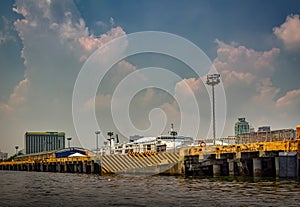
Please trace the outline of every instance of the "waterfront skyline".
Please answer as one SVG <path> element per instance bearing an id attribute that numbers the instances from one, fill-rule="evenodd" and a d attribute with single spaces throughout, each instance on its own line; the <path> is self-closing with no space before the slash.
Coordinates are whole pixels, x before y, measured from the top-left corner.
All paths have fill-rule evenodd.
<path id="1" fill-rule="evenodd" d="M 238 117 L 245 117 L 254 128 L 264 125 L 270 125 L 272 129 L 293 128 L 300 123 L 300 84 L 298 80 L 300 76 L 300 19 L 300 1 L 249 1 L 245 2 L 233 1 L 191 1 L 187 2 L 175 1 L 65 1 L 49 1 L 34 1 L 10 1 L 2 1 L 0 9 L 1 16 L 0 25 L 0 132 L 0 149 L 11 154 L 15 151 L 14 145 L 24 149 L 24 135 L 26 131 L 65 131 L 67 136 L 72 138 L 72 145 L 79 145 L 72 121 L 72 93 L 76 78 L 84 62 L 97 48 L 112 39 L 130 33 L 150 30 L 169 32 L 183 37 L 191 41 L 204 51 L 214 64 L 222 79 L 227 99 L 227 118 L 223 136 L 234 135 L 233 126 Z M 196 76 L 182 63 L 156 55 L 133 56 L 115 65 L 102 84 L 102 90 L 96 96 L 96 109 L 97 117 L 105 130 L 117 132 L 109 112 L 112 93 L 117 84 L 128 74 L 144 67 L 157 66 L 170 68 L 184 78 L 196 95 L 202 108 L 200 130 L 206 131 L 211 120 L 207 93 L 201 80 Z M 178 107 L 173 98 L 162 91 L 150 88 L 137 94 L 131 105 L 132 121 L 141 129 L 149 127 L 148 114 L 153 108 L 162 108 L 166 113 L 169 122 L 174 122 L 176 128 L 180 123 Z M 182 86 L 182 81 L 174 82 L 174 91 L 183 94 L 188 93 Z M 95 142 L 94 130 L 88 136 Z M 161 132 L 153 131 L 154 136 Z M 95 106 L 87 104 L 87 108 Z M 200 133 L 198 138 L 205 135 Z M 216 99 L 218 109 L 218 96 Z"/>

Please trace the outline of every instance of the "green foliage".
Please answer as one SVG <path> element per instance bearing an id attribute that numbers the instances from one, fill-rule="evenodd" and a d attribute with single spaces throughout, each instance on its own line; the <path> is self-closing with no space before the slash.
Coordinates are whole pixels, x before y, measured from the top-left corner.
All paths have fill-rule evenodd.
<path id="1" fill-rule="evenodd" d="M 23 155 L 23 153 L 22 152 L 18 152 L 18 154 L 15 154 L 9 157 L 6 161 L 10 161 L 14 160 L 17 156 Z"/>

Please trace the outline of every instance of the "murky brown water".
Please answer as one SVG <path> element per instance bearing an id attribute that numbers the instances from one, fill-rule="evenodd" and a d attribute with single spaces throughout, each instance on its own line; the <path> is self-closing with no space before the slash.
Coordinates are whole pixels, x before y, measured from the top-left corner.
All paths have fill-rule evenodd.
<path id="1" fill-rule="evenodd" d="M 0 206 L 300 206 L 300 184 L 296 181 L 282 181 L 268 180 L 252 181 L 248 180 L 210 179 L 195 179 L 169 176 L 153 176 L 149 177 L 143 176 L 103 176 L 80 174 L 46 173 L 34 172 L 0 171 Z"/>

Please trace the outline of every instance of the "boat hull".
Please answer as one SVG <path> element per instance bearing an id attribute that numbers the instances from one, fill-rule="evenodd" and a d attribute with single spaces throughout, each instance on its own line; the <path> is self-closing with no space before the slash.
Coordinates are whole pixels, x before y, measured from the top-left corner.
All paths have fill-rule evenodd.
<path id="1" fill-rule="evenodd" d="M 100 158 L 102 173 L 126 174 L 147 175 L 152 175 L 166 173 L 174 167 L 179 165 L 180 159 L 179 153 L 170 152 L 154 153 L 156 152 L 148 153 L 141 153 L 123 154 L 119 154 L 105 155 Z"/>

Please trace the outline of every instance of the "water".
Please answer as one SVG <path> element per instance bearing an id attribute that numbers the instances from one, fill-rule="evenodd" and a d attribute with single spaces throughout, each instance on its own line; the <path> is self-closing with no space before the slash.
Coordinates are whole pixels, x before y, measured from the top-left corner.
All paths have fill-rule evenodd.
<path id="1" fill-rule="evenodd" d="M 210 179 L 188 178 L 169 176 L 123 176 L 119 175 L 113 176 L 102 176 L 81 174 L 48 173 L 36 172 L 0 171 L 0 206 L 300 206 L 300 184 L 296 181 L 285 181 L 267 180 L 253 181 L 249 180 L 215 179 Z"/>

